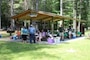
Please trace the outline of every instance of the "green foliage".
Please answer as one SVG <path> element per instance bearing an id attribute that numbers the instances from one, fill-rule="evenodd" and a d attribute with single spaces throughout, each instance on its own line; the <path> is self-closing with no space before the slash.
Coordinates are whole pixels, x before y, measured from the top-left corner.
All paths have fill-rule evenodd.
<path id="1" fill-rule="evenodd" d="M 78 18 L 79 18 L 79 14 L 81 14 L 81 19 L 83 20 L 90 21 L 90 17 L 89 19 L 90 15 L 90 1 L 88 0 L 73 0 L 75 1 L 71 0 L 63 0 L 63 16 L 72 17 L 73 17 L 73 8 L 75 8 L 77 15 L 76 13 L 77 17 Z M 29 5 L 31 6 L 27 6 L 31 9 L 32 8 L 36 9 L 36 1 L 38 1 L 38 10 L 46 11 L 47 12 L 51 12 L 56 14 L 60 14 L 60 0 L 27 0 L 28 5 Z M 2 11 L 2 14 L 3 18 L 6 18 L 4 20 L 8 18 L 7 17 L 11 17 L 10 16 L 10 0 L 2 0 L 2 9 L 1 7 Z M 14 10 L 14 14 L 17 14 L 25 10 L 24 4 L 24 0 L 14 0 L 14 8 L 13 6 Z M 70 19 L 68 23 L 64 23 L 66 24 L 69 24 L 70 21 Z M 3 15 L 8 16 L 6 17 L 4 17 Z M 75 4 L 75 6 L 73 5 Z M 74 1 L 74 4 L 73 3 Z M 88 24 L 89 26 L 89 23 Z"/>
<path id="2" fill-rule="evenodd" d="M 10 9 L 9 2 L 8 0 L 2 0 L 1 9 L 1 20 L 3 28 L 4 27 L 8 27 L 6 26 L 10 25 L 9 16 L 10 18 L 10 11 L 9 7 Z"/>
<path id="3" fill-rule="evenodd" d="M 40 0 L 39 3 L 39 10 L 50 12 L 56 13 L 60 10 L 58 9 L 59 7 L 58 8 L 59 3 L 58 0 Z"/>
<path id="4" fill-rule="evenodd" d="M 9 11 L 10 6 L 9 5 L 8 0 L 2 0 L 1 9 L 2 14 L 10 14 Z"/>

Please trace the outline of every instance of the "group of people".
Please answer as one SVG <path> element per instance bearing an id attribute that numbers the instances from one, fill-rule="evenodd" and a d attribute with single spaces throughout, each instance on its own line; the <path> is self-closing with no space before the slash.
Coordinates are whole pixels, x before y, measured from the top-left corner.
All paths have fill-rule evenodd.
<path id="1" fill-rule="evenodd" d="M 45 29 L 41 30 L 37 30 L 33 25 L 29 25 L 31 26 L 27 28 L 26 27 L 22 27 L 20 31 L 17 31 L 17 36 L 22 38 L 22 41 L 27 42 L 27 37 L 29 37 L 30 43 L 35 43 L 39 41 L 40 43 L 41 41 L 42 40 L 47 40 L 48 36 L 49 38 L 51 34 L 54 38 L 54 36 L 50 33 L 50 30 L 43 30 Z M 66 29 L 61 25 L 57 31 L 57 35 L 55 35 L 61 38 L 59 39 L 64 41 L 65 38 L 67 38 L 71 39 L 73 35 L 75 37 L 76 37 L 76 33 L 72 27 L 70 26 Z"/>
<path id="2" fill-rule="evenodd" d="M 63 39 L 68 38 L 69 39 L 79 37 L 83 35 L 83 33 L 77 30 L 76 30 L 72 28 L 74 27 L 70 26 L 67 28 L 65 28 L 61 25 L 58 30 L 59 31 L 59 35 L 61 38 L 61 40 L 65 40 Z"/>
<path id="3" fill-rule="evenodd" d="M 21 38 L 23 42 L 27 42 L 28 38 L 26 37 L 29 37 L 30 43 L 42 42 L 40 41 L 44 39 L 45 39 L 45 38 L 47 34 L 45 31 L 46 30 L 40 30 L 42 29 L 37 30 L 33 25 L 29 25 L 31 26 L 27 28 L 26 27 L 22 27 L 21 30 L 17 30 L 16 32 L 16 36 L 17 34 L 18 38 Z"/>
<path id="4" fill-rule="evenodd" d="M 22 27 L 20 31 L 19 28 L 16 32 L 17 37 L 22 39 L 23 42 L 27 42 L 27 37 L 31 38 L 30 39 L 30 43 L 34 43 L 32 42 L 36 43 L 35 38 L 36 29 L 34 29 L 36 28 L 32 25 L 31 24 L 29 28 L 23 27 Z"/>

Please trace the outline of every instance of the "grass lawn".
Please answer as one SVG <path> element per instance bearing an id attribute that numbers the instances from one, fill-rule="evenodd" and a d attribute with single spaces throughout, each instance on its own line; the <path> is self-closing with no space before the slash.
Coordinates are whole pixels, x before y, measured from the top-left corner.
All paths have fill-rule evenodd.
<path id="1" fill-rule="evenodd" d="M 1 42 L 0 40 L 0 60 L 90 60 L 90 40 L 86 39 L 87 40 L 72 41 L 74 42 L 67 42 L 62 44 L 56 45 L 52 45 L 38 44 L 26 44 L 18 42 Z"/>

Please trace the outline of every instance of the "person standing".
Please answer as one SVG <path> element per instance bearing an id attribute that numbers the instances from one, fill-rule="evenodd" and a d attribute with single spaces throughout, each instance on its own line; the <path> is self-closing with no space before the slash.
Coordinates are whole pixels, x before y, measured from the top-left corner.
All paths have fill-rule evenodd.
<path id="1" fill-rule="evenodd" d="M 35 38 L 36 29 L 35 28 L 33 25 L 30 25 L 29 30 L 30 42 L 31 44 L 32 42 L 36 43 Z"/>
<path id="2" fill-rule="evenodd" d="M 83 23 L 81 23 L 80 27 L 80 31 L 82 34 L 83 37 L 85 34 L 85 24 Z"/>
<path id="3" fill-rule="evenodd" d="M 21 33 L 23 42 L 27 42 L 28 30 L 26 27 L 24 27 L 21 29 Z"/>
<path id="4" fill-rule="evenodd" d="M 72 37 L 72 29 L 73 29 L 70 25 L 68 29 L 69 39 L 73 38 Z"/>
<path id="5" fill-rule="evenodd" d="M 62 24 L 59 28 L 59 30 L 60 40 L 64 41 L 64 29 Z"/>

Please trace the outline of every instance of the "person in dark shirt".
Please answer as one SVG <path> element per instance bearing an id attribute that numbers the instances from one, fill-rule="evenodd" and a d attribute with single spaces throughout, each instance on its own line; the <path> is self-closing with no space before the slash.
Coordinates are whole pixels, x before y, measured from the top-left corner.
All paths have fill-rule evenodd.
<path id="1" fill-rule="evenodd" d="M 85 35 L 85 25 L 86 24 L 82 23 L 80 25 L 80 32 L 83 34 L 81 35 Z"/>
<path id="2" fill-rule="evenodd" d="M 64 29 L 62 25 L 59 27 L 59 34 L 61 39 L 59 39 L 63 41 L 64 39 Z"/>
<path id="3" fill-rule="evenodd" d="M 68 29 L 69 39 L 73 38 L 72 37 L 72 27 L 70 25 Z"/>

